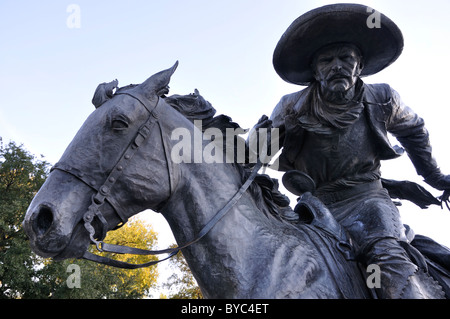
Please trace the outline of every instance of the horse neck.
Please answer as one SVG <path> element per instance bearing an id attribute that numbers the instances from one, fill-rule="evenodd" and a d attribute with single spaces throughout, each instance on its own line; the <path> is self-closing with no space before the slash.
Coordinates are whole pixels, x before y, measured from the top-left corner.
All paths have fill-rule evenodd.
<path id="1" fill-rule="evenodd" d="M 227 284 L 231 284 L 230 278 L 241 278 L 247 276 L 241 272 L 246 272 L 241 260 L 236 259 L 237 251 L 246 252 L 246 245 L 256 237 L 257 217 L 259 212 L 251 196 L 245 193 L 239 202 L 212 228 L 208 234 L 199 241 L 182 251 L 193 273 L 201 288 L 210 289 L 212 294 L 224 296 L 235 290 L 235 287 L 227 287 Z M 190 164 L 189 172 L 184 172 L 184 183 L 177 190 L 166 207 L 163 213 L 171 228 L 178 245 L 182 245 L 194 239 L 200 231 L 213 217 L 218 211 L 226 205 L 237 191 L 242 183 L 240 174 L 229 164 Z M 209 291 L 202 291 L 207 296 L 211 296 Z"/>
<path id="2" fill-rule="evenodd" d="M 239 189 L 242 178 L 237 170 L 229 164 L 193 164 L 184 164 L 180 173 L 182 180 L 177 186 L 168 203 L 164 209 L 163 213 L 172 228 L 175 237 L 180 244 L 194 238 L 198 233 L 213 217 L 218 211 L 226 205 Z"/>
<path id="3" fill-rule="evenodd" d="M 172 228 L 175 237 L 180 244 L 192 239 L 200 230 L 235 194 L 242 184 L 242 174 L 235 164 L 223 163 L 206 163 L 202 152 L 211 141 L 202 139 L 201 131 L 190 121 L 169 107 L 166 111 L 170 113 L 166 116 L 175 120 L 164 124 L 172 126 L 162 129 L 167 133 L 174 132 L 182 127 L 182 132 L 187 132 L 186 140 L 193 141 L 194 146 L 190 148 L 190 161 L 175 164 L 172 156 L 167 156 L 172 193 L 162 212 Z M 167 150 L 171 153 L 174 147 L 174 143 L 172 140 Z M 196 144 L 200 139 L 201 148 Z"/>

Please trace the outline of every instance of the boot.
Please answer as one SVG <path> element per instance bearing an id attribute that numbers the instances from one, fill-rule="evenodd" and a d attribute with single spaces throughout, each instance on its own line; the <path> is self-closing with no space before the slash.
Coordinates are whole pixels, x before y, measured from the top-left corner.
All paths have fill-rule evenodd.
<path id="1" fill-rule="evenodd" d="M 422 270 L 419 269 L 415 274 L 409 277 L 406 284 L 401 293 L 400 298 L 403 299 L 445 299 L 445 294 L 441 286 Z"/>

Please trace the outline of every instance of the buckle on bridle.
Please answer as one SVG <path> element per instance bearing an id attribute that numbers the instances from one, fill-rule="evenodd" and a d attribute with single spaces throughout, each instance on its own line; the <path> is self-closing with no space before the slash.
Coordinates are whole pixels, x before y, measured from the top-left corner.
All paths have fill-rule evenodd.
<path id="1" fill-rule="evenodd" d="M 105 197 L 101 196 L 97 193 L 92 196 L 91 203 L 83 217 L 84 225 L 85 229 L 88 231 L 90 239 L 96 246 L 99 251 L 103 252 L 102 245 L 102 241 L 106 236 L 107 226 L 107 222 L 106 220 L 99 210 L 99 207 L 104 204 Z M 95 238 L 95 229 L 92 224 L 94 217 L 97 217 L 102 224 L 100 241 Z"/>

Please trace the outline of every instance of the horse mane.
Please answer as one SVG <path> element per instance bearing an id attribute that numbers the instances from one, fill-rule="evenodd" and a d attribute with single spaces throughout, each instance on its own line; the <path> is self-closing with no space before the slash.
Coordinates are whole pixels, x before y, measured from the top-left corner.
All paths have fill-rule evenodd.
<path id="1" fill-rule="evenodd" d="M 195 120 L 202 120 L 202 130 L 203 132 L 209 128 L 215 128 L 220 130 L 225 137 L 228 129 L 232 128 L 234 133 L 236 129 L 241 129 L 244 134 L 248 131 L 243 129 L 228 116 L 223 114 L 215 116 L 216 112 L 212 104 L 203 98 L 196 88 L 194 93 L 187 95 L 173 95 L 165 98 L 166 103 L 168 104 L 192 122 Z M 290 206 L 290 199 L 279 191 L 279 187 L 278 180 L 272 178 L 265 174 L 258 174 L 249 188 L 249 191 L 259 209 L 267 216 L 273 216 L 282 221 L 295 222 L 297 218 Z M 254 164 L 249 163 L 248 158 L 249 151 L 244 139 L 236 134 L 234 134 L 234 162 L 230 164 L 233 165 L 240 174 L 243 183 L 246 181 L 252 170 Z M 241 139 L 241 145 L 245 145 L 245 152 L 246 154 L 245 163 L 238 163 L 237 158 L 237 151 L 238 139 Z M 230 146 L 225 144 L 226 139 L 224 138 L 224 150 Z"/>

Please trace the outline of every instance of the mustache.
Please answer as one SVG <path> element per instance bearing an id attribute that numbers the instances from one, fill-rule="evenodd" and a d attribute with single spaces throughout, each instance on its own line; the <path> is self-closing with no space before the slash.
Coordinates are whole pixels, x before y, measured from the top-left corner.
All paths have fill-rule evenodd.
<path id="1" fill-rule="evenodd" d="M 338 71 L 339 72 L 335 72 L 327 76 L 326 80 L 329 81 L 334 80 L 340 78 L 350 78 L 351 76 L 352 75 L 346 72 Z"/>

